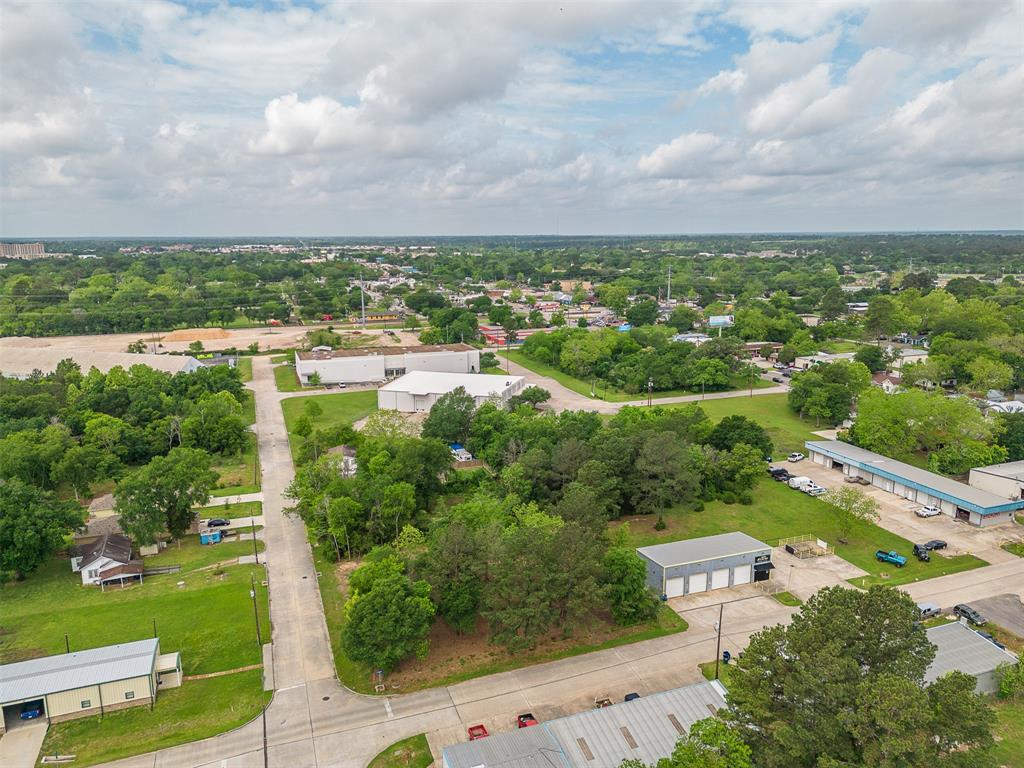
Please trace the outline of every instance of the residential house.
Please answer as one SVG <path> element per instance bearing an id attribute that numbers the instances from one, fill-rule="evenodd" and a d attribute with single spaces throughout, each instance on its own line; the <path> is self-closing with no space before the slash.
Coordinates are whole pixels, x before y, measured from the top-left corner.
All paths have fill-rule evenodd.
<path id="1" fill-rule="evenodd" d="M 72 570 L 81 575 L 83 585 L 101 586 L 107 583 L 116 581 L 121 582 L 137 578 L 141 580 L 143 567 L 142 560 L 132 560 L 132 542 L 127 536 L 113 533 L 106 533 L 92 542 L 78 547 L 71 559 Z"/>

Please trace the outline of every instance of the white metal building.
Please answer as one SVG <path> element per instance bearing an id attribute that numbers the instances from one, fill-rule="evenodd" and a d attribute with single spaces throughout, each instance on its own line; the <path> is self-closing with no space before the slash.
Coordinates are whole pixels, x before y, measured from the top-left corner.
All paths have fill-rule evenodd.
<path id="1" fill-rule="evenodd" d="M 971 469 L 969 476 L 969 484 L 974 487 L 1013 500 L 1024 499 L 1024 461 L 1017 461 Z"/>
<path id="2" fill-rule="evenodd" d="M 994 693 L 998 688 L 998 668 L 1003 665 L 1014 665 L 1018 658 L 1008 651 L 1001 649 L 962 622 L 955 622 L 926 629 L 928 639 L 936 648 L 935 658 L 925 673 L 925 681 L 929 683 L 951 671 L 957 670 L 973 676 L 977 679 L 976 693 Z"/>
<path id="3" fill-rule="evenodd" d="M 327 384 L 354 383 L 383 381 L 415 371 L 428 371 L 452 373 L 478 373 L 480 369 L 480 351 L 466 343 L 445 345 L 429 345 L 357 348 L 332 350 L 324 349 L 296 352 L 295 357 L 296 372 L 302 385 L 308 384 L 311 374 L 319 374 L 321 383 Z"/>
<path id="4" fill-rule="evenodd" d="M 0 345 L 0 375 L 11 378 L 27 379 L 36 371 L 45 374 L 52 373 L 63 359 L 71 359 L 79 365 L 84 374 L 94 367 L 104 374 L 117 365 L 127 370 L 136 365 L 144 365 L 157 370 L 173 374 L 181 372 L 190 373 L 205 366 L 195 358 L 185 355 L 155 354 L 137 354 L 89 350 L 40 347 L 24 347 Z"/>
<path id="5" fill-rule="evenodd" d="M 0 733 L 18 723 L 22 706 L 32 702 L 42 702 L 42 717 L 51 723 L 99 714 L 138 705 L 151 704 L 160 687 L 178 687 L 182 680 L 180 652 L 161 654 L 158 638 L 144 640 L 39 658 L 0 666 Z"/>
<path id="6" fill-rule="evenodd" d="M 772 567 L 770 546 L 742 532 L 731 532 L 712 536 L 678 541 L 638 548 L 637 552 L 644 561 L 647 569 L 647 584 L 665 599 L 765 580 L 769 577 Z"/>
<path id="7" fill-rule="evenodd" d="M 491 400 L 501 407 L 507 405 L 509 399 L 525 389 L 525 377 L 482 374 L 443 373 L 432 371 L 414 371 L 378 388 L 378 408 L 409 412 L 428 412 L 439 397 L 461 387 L 475 400 L 477 407 Z"/>
<path id="8" fill-rule="evenodd" d="M 805 443 L 810 458 L 814 463 L 836 470 L 844 475 L 864 478 L 874 486 L 912 502 L 939 507 L 944 514 L 981 527 L 1012 521 L 1017 510 L 1024 509 L 1024 499 L 1018 496 L 1016 500 L 892 459 L 880 454 L 840 441 L 809 441 Z"/>

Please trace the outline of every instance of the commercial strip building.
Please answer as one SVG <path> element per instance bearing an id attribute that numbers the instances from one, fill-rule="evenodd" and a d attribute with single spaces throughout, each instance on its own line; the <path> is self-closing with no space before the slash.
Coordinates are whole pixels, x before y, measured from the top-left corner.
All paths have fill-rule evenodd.
<path id="1" fill-rule="evenodd" d="M 181 657 L 179 652 L 161 654 L 158 638 L 144 640 L 34 659 L 0 666 L 0 705 L 3 715 L 0 719 L 0 733 L 18 723 L 23 704 L 41 702 L 43 716 L 51 723 L 100 714 L 133 706 L 152 704 L 159 689 L 180 686 L 182 679 Z"/>
<path id="2" fill-rule="evenodd" d="M 712 590 L 767 580 L 773 567 L 770 546 L 741 532 L 731 532 L 717 535 L 673 542 L 638 548 L 637 552 L 645 562 L 647 573 L 647 584 L 665 599 Z"/>
<path id="3" fill-rule="evenodd" d="M 887 457 L 841 441 L 809 441 L 805 443 L 810 458 L 814 463 L 836 470 L 845 476 L 858 476 L 868 481 L 874 486 L 913 502 L 937 507 L 944 513 L 956 519 L 980 526 L 989 526 L 1013 520 L 1015 511 L 1024 508 L 1024 498 L 1011 499 Z"/>
<path id="4" fill-rule="evenodd" d="M 710 681 L 667 691 L 602 708 L 594 709 L 514 731 L 493 734 L 485 738 L 446 747 L 442 753 L 442 768 L 616 768 L 626 759 L 638 759 L 651 766 L 671 753 L 676 743 L 695 722 L 713 715 L 725 705 L 725 689 L 718 681 Z"/>
<path id="5" fill-rule="evenodd" d="M 378 408 L 409 412 L 429 411 L 439 397 L 461 387 L 474 399 L 477 407 L 490 401 L 500 406 L 506 406 L 509 400 L 525 388 L 525 377 L 463 373 L 442 373 L 434 371 L 413 371 L 378 388 Z"/>
<path id="6" fill-rule="evenodd" d="M 467 344 L 427 345 L 341 349 L 317 348 L 311 351 L 295 352 L 295 368 L 300 382 L 305 385 L 313 374 L 318 374 L 322 384 L 345 384 L 384 381 L 415 371 L 429 371 L 466 374 L 480 372 L 480 351 Z"/>
<path id="7" fill-rule="evenodd" d="M 84 374 L 94 368 L 105 374 L 116 366 L 127 370 L 136 365 L 142 365 L 171 374 L 193 372 L 205 366 L 194 357 L 183 355 L 157 354 L 138 354 L 75 349 L 65 349 L 45 347 L 21 347 L 13 345 L 0 345 L 0 375 L 11 378 L 27 379 L 36 372 L 47 374 L 54 372 L 61 361 L 69 359 L 78 364 Z"/>
<path id="8" fill-rule="evenodd" d="M 949 672 L 957 670 L 977 678 L 976 692 L 990 694 L 997 691 L 999 682 L 999 666 L 1016 664 L 1018 658 L 1012 653 L 999 647 L 961 622 L 955 622 L 926 629 L 928 640 L 936 647 L 936 654 L 932 663 L 925 672 L 925 682 L 929 683 Z"/>

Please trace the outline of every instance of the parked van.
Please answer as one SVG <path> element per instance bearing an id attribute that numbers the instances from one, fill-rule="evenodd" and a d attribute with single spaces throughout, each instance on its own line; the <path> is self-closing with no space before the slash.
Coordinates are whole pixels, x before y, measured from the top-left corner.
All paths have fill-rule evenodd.
<path id="1" fill-rule="evenodd" d="M 804 476 L 797 476 L 789 479 L 788 482 L 789 487 L 796 489 L 799 489 L 806 485 L 812 483 L 811 478 Z"/>

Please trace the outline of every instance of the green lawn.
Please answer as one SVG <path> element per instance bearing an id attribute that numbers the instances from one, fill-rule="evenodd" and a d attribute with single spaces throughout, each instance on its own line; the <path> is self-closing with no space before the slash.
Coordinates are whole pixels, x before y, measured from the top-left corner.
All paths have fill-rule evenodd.
<path id="1" fill-rule="evenodd" d="M 771 595 L 781 604 L 790 607 L 798 607 L 802 605 L 802 601 L 798 598 L 787 591 L 783 591 Z"/>
<path id="2" fill-rule="evenodd" d="M 816 428 L 813 421 L 803 420 L 788 408 L 786 393 L 704 400 L 697 403 L 712 420 L 717 421 L 729 415 L 742 415 L 756 421 L 764 427 L 773 441 L 775 458 L 784 459 L 785 455 L 795 451 L 806 452 L 804 441 L 822 439 L 812 433 Z"/>
<path id="3" fill-rule="evenodd" d="M 294 366 L 285 364 L 274 366 L 273 371 L 278 391 L 285 392 L 294 392 L 302 390 L 302 386 L 299 382 Z"/>
<path id="4" fill-rule="evenodd" d="M 376 756 L 370 763 L 368 768 L 428 768 L 434 760 L 426 738 L 423 733 L 392 744 Z"/>
<path id="5" fill-rule="evenodd" d="M 140 706 L 110 713 L 101 717 L 91 717 L 50 725 L 40 754 L 76 754 L 74 766 L 93 765 L 213 736 L 244 724 L 258 715 L 265 697 L 269 705 L 270 695 L 262 692 L 262 670 L 253 670 L 215 678 L 187 681 L 179 688 L 160 691 L 152 712 L 148 707 Z"/>
<path id="6" fill-rule="evenodd" d="M 251 536 L 237 540 L 218 544 L 202 545 L 197 534 L 185 536 L 178 540 L 170 543 L 167 548 L 155 556 L 145 557 L 145 567 L 156 567 L 168 565 L 181 565 L 184 572 L 193 570 L 253 553 L 253 544 Z M 264 552 L 264 542 L 256 540 L 256 548 L 258 552 Z"/>
<path id="7" fill-rule="evenodd" d="M 315 419 L 318 428 L 329 428 L 353 423 L 364 418 L 377 408 L 377 394 L 374 389 L 354 392 L 317 395 L 284 399 L 281 404 L 294 459 L 301 438 L 291 432 L 295 422 L 303 413 L 304 406 L 307 401 L 317 402 L 323 413 Z"/>
<path id="8" fill-rule="evenodd" d="M 184 674 L 200 674 L 228 670 L 261 662 L 261 652 L 256 643 L 253 612 L 250 594 L 250 576 L 256 579 L 264 639 L 269 638 L 267 589 L 259 585 L 264 578 L 263 566 L 230 566 L 219 575 L 209 571 L 189 571 L 145 578 L 145 583 L 105 589 L 83 586 L 66 559 L 54 558 L 22 582 L 0 586 L 3 630 L 0 634 L 0 663 L 65 652 L 64 633 L 68 634 L 72 650 L 126 642 L 152 637 L 154 618 L 163 651 L 181 651 Z M 167 564 L 178 562 L 189 567 L 197 562 L 175 557 L 174 548 L 150 561 Z"/>
<path id="9" fill-rule="evenodd" d="M 254 392 L 247 390 L 243 390 L 244 400 L 242 407 L 242 414 L 246 424 L 251 425 L 255 424 L 256 419 L 255 402 Z"/>
<path id="10" fill-rule="evenodd" d="M 260 476 L 258 462 L 257 439 L 255 433 L 249 433 L 246 437 L 246 444 L 241 454 L 227 457 L 216 456 L 211 468 L 219 474 L 218 486 L 211 490 L 211 495 L 215 497 L 257 492 L 260 488 Z"/>
<path id="11" fill-rule="evenodd" d="M 247 518 L 262 515 L 262 503 L 258 501 L 251 501 L 232 504 L 219 504 L 215 506 L 194 509 L 198 514 L 205 518 L 216 517 L 222 517 L 230 519 Z"/>
<path id="12" fill-rule="evenodd" d="M 993 705 L 997 715 L 997 724 L 994 730 L 994 734 L 998 741 L 992 753 L 998 764 L 1007 768 L 1024 768 L 1024 700 L 1017 699 L 1006 701 L 998 701 Z"/>
<path id="13" fill-rule="evenodd" d="M 1019 557 L 1024 557 L 1024 543 L 1018 542 L 1010 542 L 1002 545 L 1002 549 L 1003 549 Z"/>
<path id="14" fill-rule="evenodd" d="M 270 362 L 275 365 L 283 363 L 290 363 L 294 361 L 294 353 L 286 353 L 271 356 Z"/>
<path id="15" fill-rule="evenodd" d="M 237 368 L 241 375 L 241 381 L 246 382 L 251 381 L 253 377 L 253 372 L 252 367 L 253 363 L 251 357 L 239 357 L 237 361 Z"/>
<path id="16" fill-rule="evenodd" d="M 766 478 L 753 489 L 753 505 L 727 505 L 720 501 L 708 502 L 703 513 L 675 507 L 664 514 L 666 528 L 660 532 L 654 529 L 656 515 L 630 518 L 629 545 L 642 546 L 739 530 L 774 546 L 779 539 L 808 534 L 834 545 L 837 555 L 868 572 L 870 576 L 853 581 L 858 586 L 867 586 L 874 583 L 901 584 L 967 570 L 988 564 L 979 558 L 969 555 L 946 557 L 934 552 L 931 562 L 921 563 L 911 556 L 912 543 L 876 525 L 866 524 L 854 526 L 847 544 L 838 543 L 839 529 L 826 503 Z M 907 566 L 899 568 L 876 561 L 874 554 L 877 549 L 894 550 L 908 557 Z"/>

